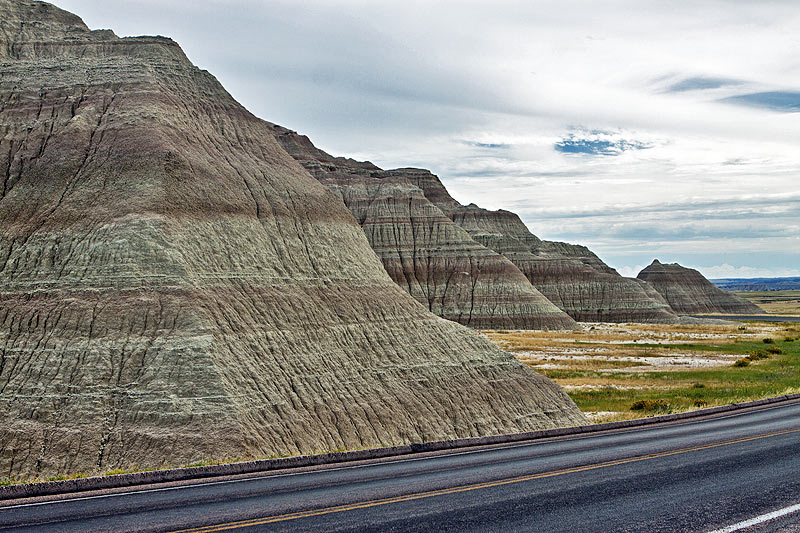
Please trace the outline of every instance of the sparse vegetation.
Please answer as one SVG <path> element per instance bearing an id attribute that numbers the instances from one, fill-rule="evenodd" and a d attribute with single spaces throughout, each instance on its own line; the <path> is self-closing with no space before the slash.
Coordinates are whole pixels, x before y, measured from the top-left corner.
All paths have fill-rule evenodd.
<path id="1" fill-rule="evenodd" d="M 752 361 L 769 358 L 766 351 L 762 350 L 755 350 L 748 355 L 747 358 L 748 359 Z"/>
<path id="2" fill-rule="evenodd" d="M 736 291 L 735 294 L 752 302 L 771 314 L 779 314 L 800 316 L 800 290 L 784 290 L 780 291 Z"/>
<path id="3" fill-rule="evenodd" d="M 671 411 L 671 408 L 669 403 L 663 399 L 643 399 L 635 401 L 632 405 L 630 409 L 634 411 L 644 411 L 650 413 L 656 412 L 659 413 L 667 413 Z"/>
<path id="4" fill-rule="evenodd" d="M 504 349 L 514 352 L 519 359 L 563 386 L 578 406 L 596 422 L 631 419 L 660 412 L 630 408 L 639 400 L 664 401 L 672 413 L 800 392 L 800 343 L 784 340 L 796 337 L 798 325 L 794 323 L 783 324 L 750 322 L 743 331 L 740 325 L 671 325 L 595 324 L 579 332 L 533 331 L 486 332 L 487 336 Z M 747 361 L 742 366 L 732 367 L 739 360 Z M 780 349 L 780 353 L 769 353 L 771 348 Z M 763 338 L 771 338 L 774 342 L 765 344 Z"/>

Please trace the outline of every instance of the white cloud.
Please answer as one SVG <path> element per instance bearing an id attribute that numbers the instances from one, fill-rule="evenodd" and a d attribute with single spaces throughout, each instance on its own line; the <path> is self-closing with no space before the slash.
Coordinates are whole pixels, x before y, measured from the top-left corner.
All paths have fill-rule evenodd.
<path id="1" fill-rule="evenodd" d="M 205 2 L 140 0 L 55 0 L 58 5 L 82 15 L 92 28 L 112 27 L 121 35 L 158 33 L 175 37 L 195 62 L 215 74 L 237 99 L 258 115 L 309 135 L 318 146 L 334 154 L 367 159 L 385 167 L 420 165 L 439 174 L 454 196 L 462 202 L 518 211 L 535 232 L 548 238 L 581 242 L 618 261 L 646 253 L 716 253 L 705 265 L 724 265 L 731 254 L 737 253 L 736 269 L 764 269 L 765 258 L 775 261 L 773 271 L 789 271 L 800 262 L 797 215 L 800 205 L 800 115 L 718 102 L 722 98 L 759 92 L 800 90 L 800 6 L 792 0 L 759 2 L 711 0 L 683 3 L 654 0 L 542 0 L 535 2 L 308 0 L 218 0 Z M 554 147 L 574 131 L 613 131 L 613 140 L 649 146 L 643 150 L 619 150 L 615 156 L 559 153 Z M 621 264 L 620 270 L 631 273 L 638 261 Z M 480 145 L 505 145 L 501 151 Z M 678 84 L 690 90 L 668 90 Z M 736 83 L 704 83 L 716 79 Z"/>
<path id="2" fill-rule="evenodd" d="M 618 269 L 617 270 L 619 274 L 625 277 L 635 278 L 647 265 L 637 265 L 633 266 L 625 266 Z"/>
<path id="3" fill-rule="evenodd" d="M 708 279 L 727 278 L 784 277 L 796 277 L 800 276 L 800 269 L 794 268 L 762 269 L 743 266 L 741 267 L 736 267 L 726 264 L 712 266 L 704 266 L 696 267 L 696 269 L 702 272 Z"/>

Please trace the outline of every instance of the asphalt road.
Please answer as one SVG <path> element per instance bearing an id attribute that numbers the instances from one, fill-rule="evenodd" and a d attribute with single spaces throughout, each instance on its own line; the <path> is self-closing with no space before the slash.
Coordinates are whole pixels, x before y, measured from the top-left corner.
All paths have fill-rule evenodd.
<path id="1" fill-rule="evenodd" d="M 119 494 L 83 495 L 55 501 L 0 507 L 0 529 L 17 527 L 24 531 L 169 531 L 193 528 L 202 531 L 563 531 L 575 532 L 640 531 L 713 531 L 773 512 L 774 518 L 739 531 L 800 531 L 800 408 L 799 402 L 706 419 L 582 436 L 569 437 L 418 457 L 410 456 L 370 464 L 338 465 L 313 471 L 253 476 L 238 480 L 195 482 L 182 486 L 133 490 Z"/>

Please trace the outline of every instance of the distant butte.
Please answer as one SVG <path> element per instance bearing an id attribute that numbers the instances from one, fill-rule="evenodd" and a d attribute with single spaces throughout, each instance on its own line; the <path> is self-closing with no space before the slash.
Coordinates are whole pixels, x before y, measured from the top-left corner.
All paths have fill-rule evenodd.
<path id="1" fill-rule="evenodd" d="M 683 314 L 720 313 L 727 314 L 763 314 L 764 310 L 750 302 L 715 286 L 696 270 L 684 267 L 676 263 L 668 264 L 663 264 L 656 259 L 647 267 L 640 272 L 637 277 L 653 286 L 664 298 L 676 312 Z"/>

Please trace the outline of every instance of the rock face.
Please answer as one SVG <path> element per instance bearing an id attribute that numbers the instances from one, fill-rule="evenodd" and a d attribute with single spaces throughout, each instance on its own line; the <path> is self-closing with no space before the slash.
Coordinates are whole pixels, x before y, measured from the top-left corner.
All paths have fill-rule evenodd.
<path id="1" fill-rule="evenodd" d="M 267 456 L 491 434 L 584 423 L 584 417 L 558 387 L 464 327 L 432 315 L 390 280 L 351 213 L 275 142 L 270 125 L 253 116 L 231 98 L 211 75 L 192 66 L 175 42 L 161 37 L 117 38 L 111 31 L 89 31 L 79 18 L 40 1 L 0 0 L 0 381 L 0 476 L 30 475 L 183 464 L 210 458 Z"/>
<path id="2" fill-rule="evenodd" d="M 322 183 L 340 197 L 362 227 L 373 249 L 394 281 L 436 315 L 476 328 L 529 329 L 561 329 L 578 327 L 571 318 L 545 298 L 507 258 L 475 241 L 426 196 L 417 182 L 418 174 L 426 172 L 413 169 L 383 170 L 370 163 L 334 157 L 316 148 L 309 139 L 283 127 L 273 125 L 273 133 L 282 146 Z"/>
<path id="3" fill-rule="evenodd" d="M 414 169 L 397 170 L 422 189 L 424 195 L 457 224 L 467 231 L 473 239 L 510 259 L 541 293 L 576 320 L 585 321 L 674 323 L 679 319 L 666 302 L 653 288 L 636 279 L 622 277 L 584 246 L 542 240 L 531 233 L 517 215 L 506 210 L 490 211 L 472 204 L 464 206 L 452 198 L 436 176 L 427 171 Z"/>
<path id="4" fill-rule="evenodd" d="M 656 259 L 653 263 L 641 271 L 637 277 L 646 282 L 656 289 L 676 312 L 684 314 L 713 313 L 736 314 L 760 314 L 764 313 L 763 309 L 748 301 L 716 287 L 696 270 L 684 267 L 676 263 L 668 264 L 662 264 Z"/>

